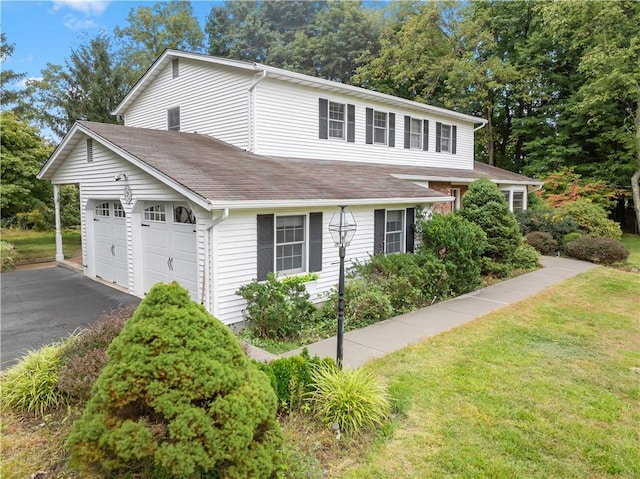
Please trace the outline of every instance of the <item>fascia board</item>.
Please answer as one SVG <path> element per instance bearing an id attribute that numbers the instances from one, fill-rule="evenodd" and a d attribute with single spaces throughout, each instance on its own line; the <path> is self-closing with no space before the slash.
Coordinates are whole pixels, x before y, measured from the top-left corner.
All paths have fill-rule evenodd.
<path id="1" fill-rule="evenodd" d="M 36 176 L 37 179 L 49 179 L 48 175 L 49 171 L 59 156 L 63 154 L 64 151 L 74 139 L 75 134 L 79 128 L 80 124 L 75 123 L 70 130 L 65 136 L 62 141 L 58 144 L 53 152 L 47 161 L 43 166 L 40 171 Z"/>
<path id="2" fill-rule="evenodd" d="M 419 175 L 392 174 L 395 178 L 412 181 L 432 181 L 458 183 L 470 183 L 480 178 L 474 177 L 447 177 L 441 176 Z M 513 180 L 503 179 L 495 179 L 486 177 L 497 184 L 528 185 L 541 186 L 545 183 L 538 181 Z"/>
<path id="3" fill-rule="evenodd" d="M 449 202 L 453 201 L 455 198 L 451 196 L 442 196 L 440 197 L 422 197 L 400 198 L 381 198 L 359 199 L 340 199 L 292 200 L 272 200 L 252 201 L 248 200 L 238 201 L 211 201 L 211 209 L 257 209 L 280 208 L 315 207 L 334 207 L 338 205 L 351 206 L 414 204 Z"/>

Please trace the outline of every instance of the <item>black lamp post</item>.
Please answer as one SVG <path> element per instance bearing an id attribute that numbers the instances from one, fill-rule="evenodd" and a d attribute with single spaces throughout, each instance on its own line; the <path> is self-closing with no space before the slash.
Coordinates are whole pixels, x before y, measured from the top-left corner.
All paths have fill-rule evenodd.
<path id="1" fill-rule="evenodd" d="M 337 355 L 336 360 L 339 368 L 342 368 L 343 352 L 344 307 L 344 288 L 345 278 L 344 267 L 346 247 L 349 245 L 355 234 L 357 227 L 355 220 L 352 213 L 344 211 L 347 206 L 340 206 L 341 211 L 333 214 L 329 227 L 330 233 L 335 245 L 339 248 L 340 266 L 338 292 L 338 323 L 337 346 Z"/>

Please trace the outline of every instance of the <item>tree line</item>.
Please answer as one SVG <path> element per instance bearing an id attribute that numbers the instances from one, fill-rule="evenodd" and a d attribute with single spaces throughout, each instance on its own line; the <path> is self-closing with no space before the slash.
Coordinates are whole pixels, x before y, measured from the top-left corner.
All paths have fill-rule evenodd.
<path id="1" fill-rule="evenodd" d="M 166 47 L 265 64 L 370 89 L 486 118 L 489 123 L 477 134 L 476 159 L 507 169 L 540 178 L 566 168 L 583 177 L 634 193 L 636 206 L 640 203 L 640 3 L 631 0 L 586 2 L 525 0 L 507 1 L 393 1 L 382 5 L 355 1 L 274 1 L 229 1 L 212 8 L 202 29 L 189 1 L 175 1 L 131 8 L 123 26 L 85 39 L 70 51 L 63 65 L 47 64 L 40 80 L 29 80 L 25 91 L 14 88 L 21 74 L 8 70 L 2 72 L 2 110 L 12 109 L 21 121 L 52 132 L 61 138 L 77 119 L 116 123 L 122 120 L 109 114 Z M 13 46 L 2 36 L 1 60 L 11 55 Z"/>

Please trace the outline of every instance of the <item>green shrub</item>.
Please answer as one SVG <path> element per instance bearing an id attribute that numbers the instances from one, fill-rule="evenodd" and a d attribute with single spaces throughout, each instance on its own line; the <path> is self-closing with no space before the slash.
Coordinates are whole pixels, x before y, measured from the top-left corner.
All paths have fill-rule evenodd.
<path id="1" fill-rule="evenodd" d="M 247 301 L 246 316 L 251 325 L 261 337 L 270 338 L 295 338 L 305 324 L 312 320 L 316 308 L 311 302 L 304 283 L 316 279 L 317 275 L 309 274 L 278 279 L 274 273 L 269 273 L 265 282 L 254 280 L 250 283 L 242 286 L 236 293 Z"/>
<path id="2" fill-rule="evenodd" d="M 443 261 L 447 275 L 448 287 L 451 292 L 456 295 L 463 294 L 476 289 L 481 286 L 482 255 L 488 245 L 486 235 L 480 227 L 457 214 L 443 215 L 436 214 L 429 220 L 420 222 L 417 229 L 422 243 L 419 251 L 427 251 Z"/>
<path id="3" fill-rule="evenodd" d="M 107 361 L 107 348 L 115 337 L 120 333 L 126 322 L 132 315 L 135 310 L 134 306 L 115 310 L 105 315 L 95 323 L 75 337 L 69 343 L 63 354 L 59 373 L 58 388 L 70 398 L 79 402 L 87 402 L 91 395 L 91 390 Z"/>
<path id="4" fill-rule="evenodd" d="M 582 233 L 577 232 L 573 232 L 565 235 L 562 239 L 562 248 L 565 252 L 567 244 L 571 242 L 584 236 Z"/>
<path id="5" fill-rule="evenodd" d="M 511 263 L 512 267 L 516 269 L 527 270 L 535 268 L 539 265 L 540 255 L 537 250 L 530 245 L 526 244 L 523 244 L 515 251 Z"/>
<path id="6" fill-rule="evenodd" d="M 566 234 L 582 231 L 580 226 L 572 216 L 559 214 L 549 207 L 544 206 L 533 209 L 530 209 L 516 213 L 516 218 L 522 234 L 526 236 L 529 232 L 540 231 L 548 233 L 559 243 Z"/>
<path id="7" fill-rule="evenodd" d="M 488 179 L 482 178 L 471 183 L 463 198 L 463 208 L 459 214 L 466 219 L 478 225 L 486 233 L 487 245 L 483 255 L 496 263 L 503 263 L 508 264 L 517 248 L 522 244 L 522 236 L 514 215 L 509 210 L 508 205 L 498 187 Z M 488 261 L 483 263 L 489 265 Z"/>
<path id="8" fill-rule="evenodd" d="M 14 245 L 8 242 L 4 241 L 0 241 L 0 271 L 4 272 L 9 271 L 15 269 L 15 258 L 16 254 Z"/>
<path id="9" fill-rule="evenodd" d="M 378 282 L 372 282 L 362 279 L 352 279 L 345 282 L 345 297 L 344 326 L 345 330 L 351 330 L 367 326 L 389 318 L 393 316 L 394 310 L 389 297 Z M 320 311 L 318 311 L 319 321 L 337 319 L 338 297 L 337 289 L 335 287 L 328 296 Z"/>
<path id="10" fill-rule="evenodd" d="M 507 262 L 499 262 L 491 258 L 487 257 L 483 257 L 482 266 L 482 270 L 484 275 L 491 276 L 497 278 L 505 278 L 510 276 L 513 270 L 513 266 L 511 261 Z M 512 255 L 512 260 L 515 253 L 515 251 Z"/>
<path id="11" fill-rule="evenodd" d="M 542 254 L 546 255 L 550 255 L 554 254 L 557 250 L 558 245 L 557 241 L 553 238 L 551 234 L 545 232 L 539 231 L 535 231 L 527 234 L 526 237 L 526 242 L 536 250 Z"/>
<path id="12" fill-rule="evenodd" d="M 583 236 L 567 244 L 566 248 L 569 255 L 577 259 L 604 264 L 612 264 L 626 260 L 629 255 L 629 251 L 620 241 L 610 238 L 595 238 L 587 236 Z"/>
<path id="13" fill-rule="evenodd" d="M 618 240 L 622 237 L 622 232 L 619 224 L 609 219 L 607 213 L 603 207 L 585 200 L 578 200 L 563 205 L 555 211 L 561 216 L 570 216 L 574 218 L 580 226 L 589 236 L 594 237 L 610 238 Z"/>
<path id="14" fill-rule="evenodd" d="M 48 411 L 67 404 L 67 396 L 57 388 L 58 376 L 58 371 L 65 346 L 65 343 L 56 343 L 28 353 L 21 358 L 19 362 L 2 373 L 0 396 L 2 400 L 2 408 L 7 407 L 21 413 L 43 415 Z"/>
<path id="15" fill-rule="evenodd" d="M 76 422 L 68 440 L 71 465 L 82 470 L 91 470 L 106 476 L 170 477 L 183 478 L 210 477 L 269 477 L 275 468 L 282 435 L 276 418 L 277 400 L 267 376 L 247 359 L 238 341 L 227 327 L 190 299 L 188 292 L 176 283 L 158 284 L 151 289 L 134 314 L 108 348 L 108 361 L 96 383 L 93 394 L 81 418 Z"/>
<path id="16" fill-rule="evenodd" d="M 312 390 L 312 372 L 322 364 L 326 362 L 333 362 L 329 357 L 322 360 L 317 356 L 311 357 L 305 347 L 300 355 L 276 359 L 268 363 L 260 363 L 259 368 L 270 377 L 272 386 L 277 395 L 280 409 L 283 412 L 288 412 L 300 409 L 305 397 Z"/>
<path id="17" fill-rule="evenodd" d="M 315 388 L 310 396 L 314 409 L 324 424 L 337 425 L 341 432 L 348 434 L 356 433 L 365 429 L 371 429 L 383 424 L 389 416 L 391 408 L 389 397 L 382 386 L 369 374 L 362 369 L 350 370 L 341 370 L 334 366 L 324 366 L 314 371 L 313 376 Z"/>

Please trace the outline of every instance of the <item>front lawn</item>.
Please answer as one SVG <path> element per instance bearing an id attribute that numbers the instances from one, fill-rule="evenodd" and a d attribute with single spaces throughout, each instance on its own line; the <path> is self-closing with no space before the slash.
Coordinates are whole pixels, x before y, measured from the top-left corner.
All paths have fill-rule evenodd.
<path id="1" fill-rule="evenodd" d="M 55 249 L 55 231 L 39 232 L 30 230 L 10 229 L 3 229 L 1 233 L 1 239 L 14 245 L 16 252 L 16 265 L 20 265 L 54 261 L 56 252 Z M 81 234 L 79 229 L 71 229 L 62 231 L 63 252 L 66 259 L 81 255 Z"/>
<path id="2" fill-rule="evenodd" d="M 410 404 L 406 415 L 397 422 L 395 435 L 349 460 L 358 464 L 344 469 L 345 459 L 334 460 L 330 468 L 346 478 L 420 477 L 441 478 L 457 477 L 564 478 L 640 477 L 640 458 L 638 426 L 640 422 L 640 325 L 638 311 L 640 296 L 640 278 L 638 274 L 599 267 L 536 296 L 434 338 L 371 362 L 366 368 L 401 394 L 404 402 Z"/>
<path id="3" fill-rule="evenodd" d="M 632 268 L 640 269 L 640 235 L 625 233 L 622 237 L 621 242 L 626 246 L 630 253 L 630 254 L 627 260 L 627 265 Z"/>

